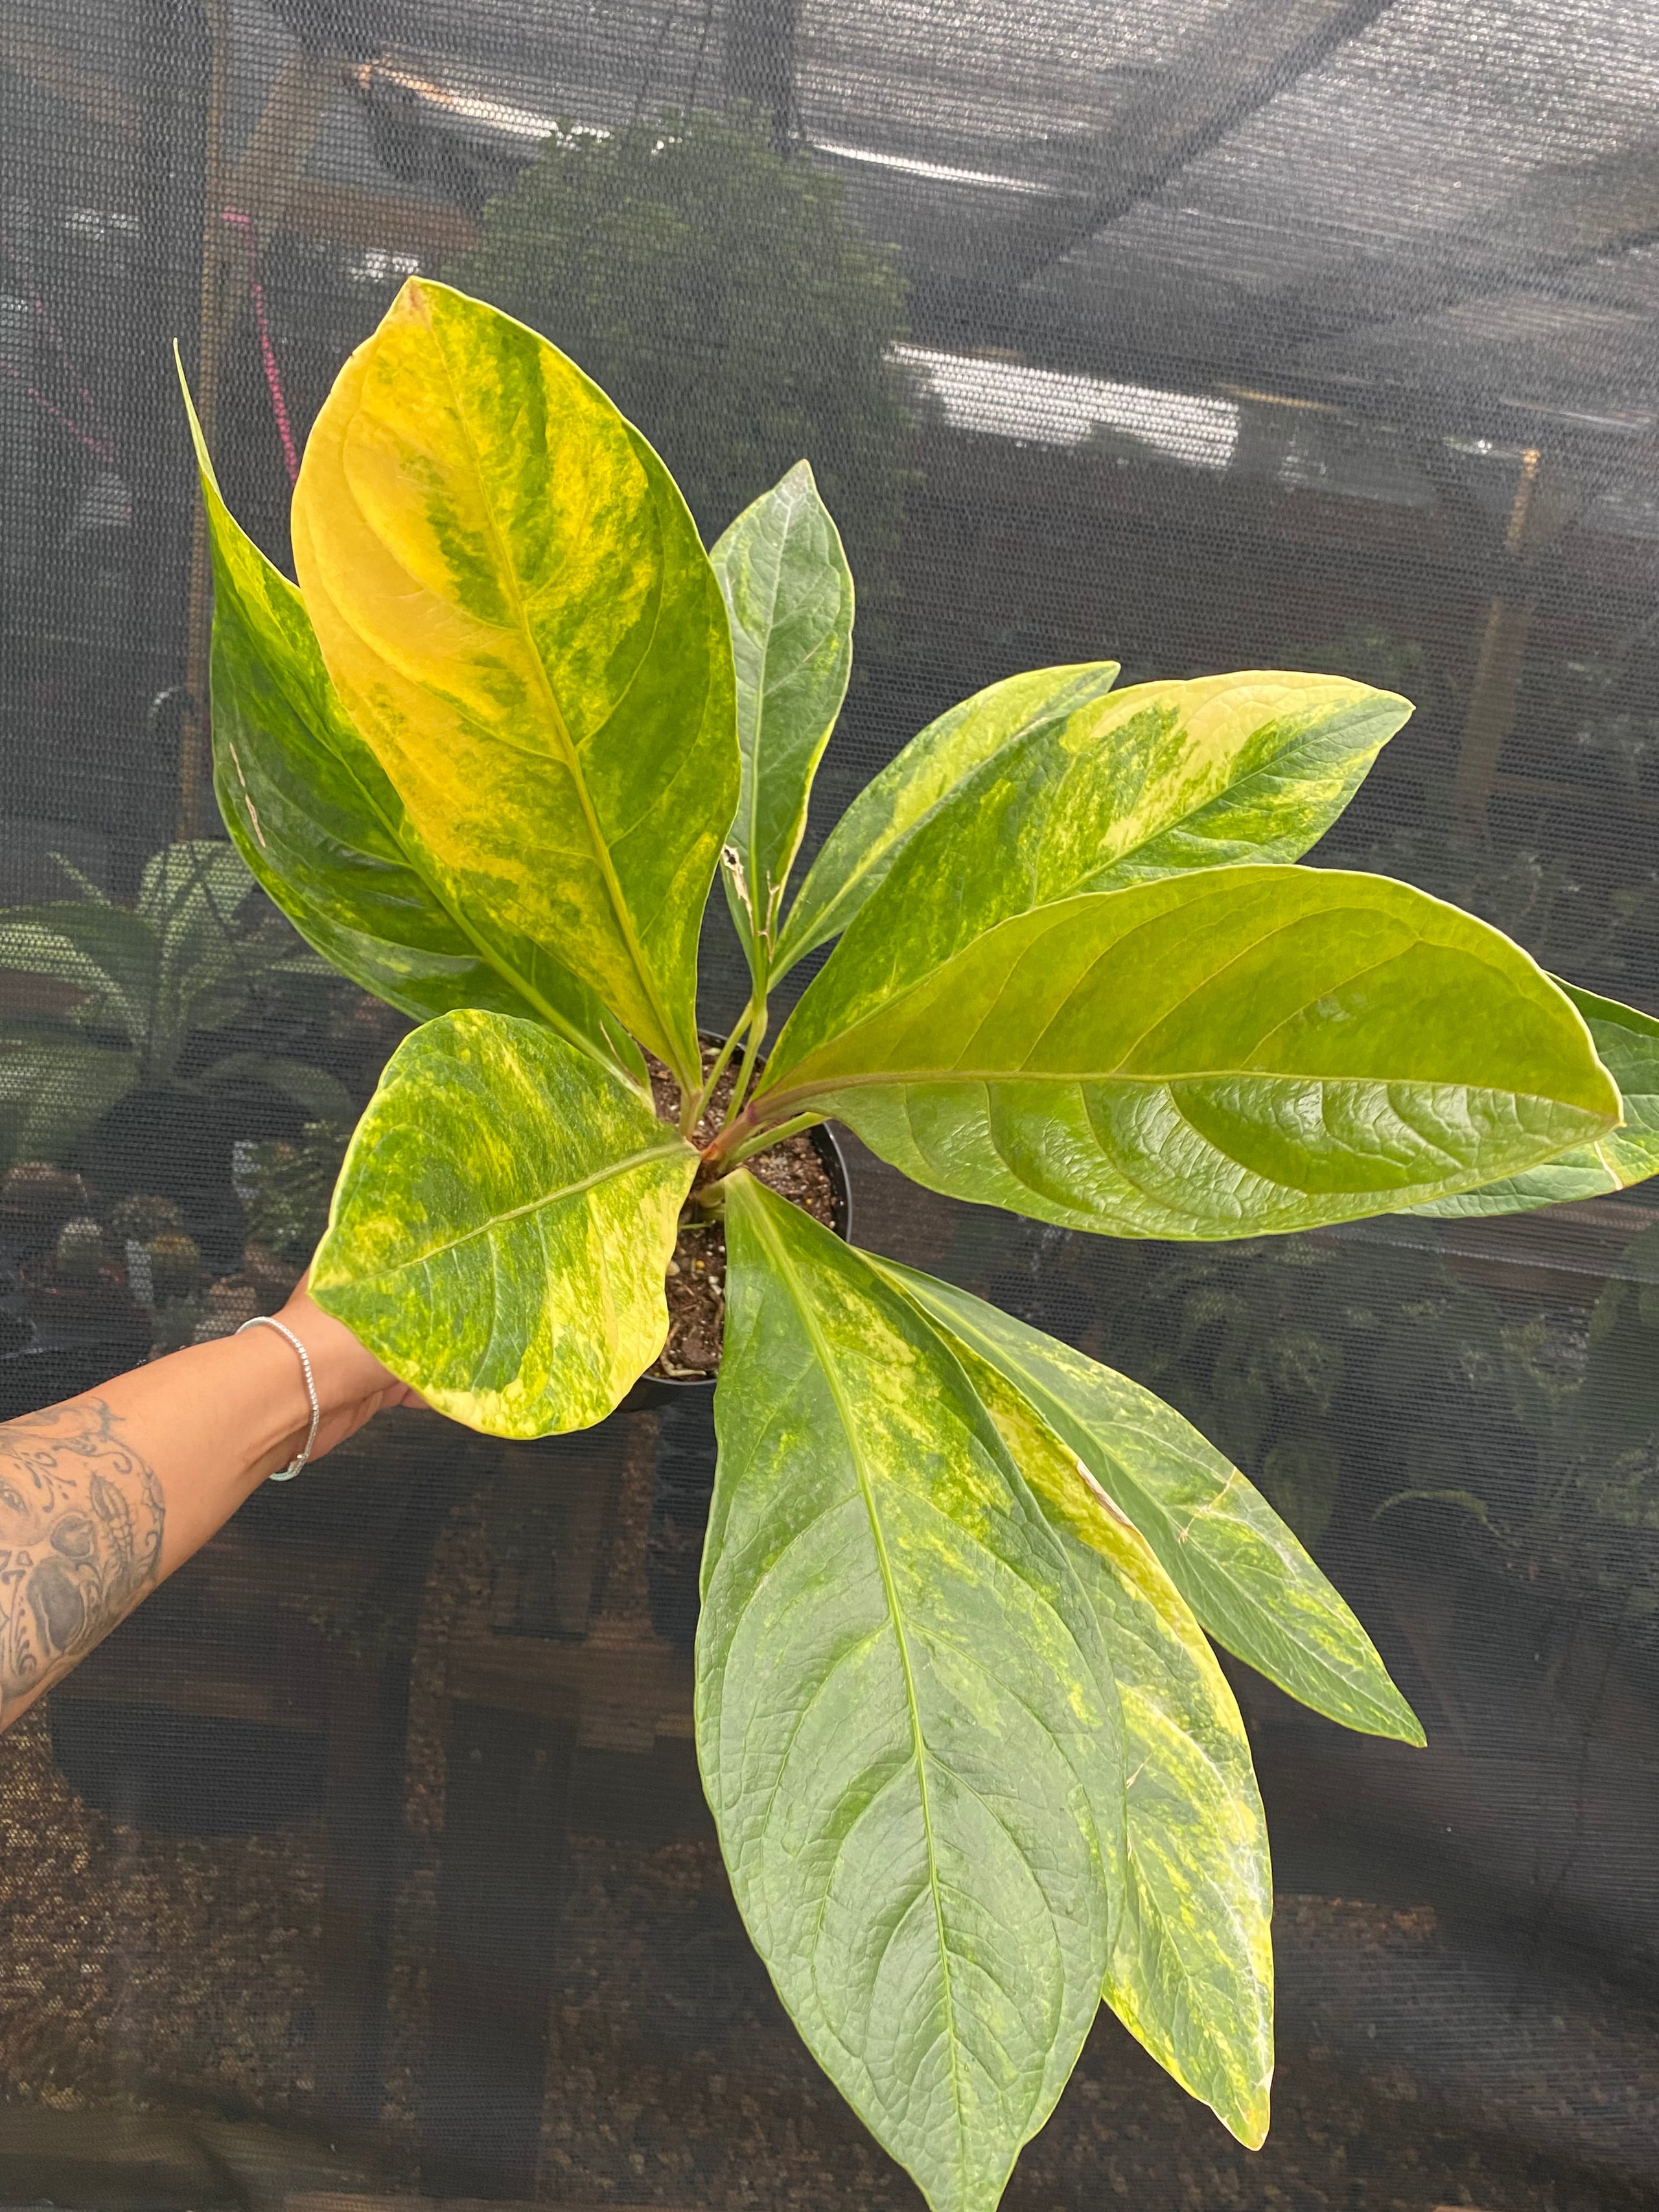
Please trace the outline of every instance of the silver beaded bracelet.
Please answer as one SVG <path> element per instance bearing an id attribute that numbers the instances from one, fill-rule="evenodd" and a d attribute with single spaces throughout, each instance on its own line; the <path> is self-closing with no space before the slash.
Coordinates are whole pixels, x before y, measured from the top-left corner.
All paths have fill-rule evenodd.
<path id="1" fill-rule="evenodd" d="M 315 1442 L 320 1420 L 320 1409 L 309 1356 L 301 1340 L 290 1328 L 273 1316 L 258 1316 L 241 1325 L 235 1333 L 239 1334 L 253 1327 L 266 1326 L 276 1330 L 292 1345 L 301 1361 L 310 1409 L 310 1425 L 304 1446 L 287 1468 L 273 1472 L 268 1480 L 283 1482 L 293 1479 L 305 1468 Z"/>

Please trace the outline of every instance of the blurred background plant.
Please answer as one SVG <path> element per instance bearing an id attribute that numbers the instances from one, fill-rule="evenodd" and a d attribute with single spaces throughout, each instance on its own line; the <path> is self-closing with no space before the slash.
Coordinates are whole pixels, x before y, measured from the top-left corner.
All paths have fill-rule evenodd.
<path id="1" fill-rule="evenodd" d="M 1432 714 L 1449 703 L 1449 689 L 1420 641 L 1404 636 L 1373 618 L 1352 621 L 1334 636 L 1304 649 L 1299 664 L 1312 671 L 1343 675 L 1411 698 L 1417 715 Z"/>
<path id="2" fill-rule="evenodd" d="M 0 910 L 0 1349 L 86 1336 L 96 1358 L 171 1351 L 281 1305 L 319 1237 L 349 1127 L 408 1020 L 342 980 L 313 955 L 264 899 L 233 847 L 205 840 L 170 845 L 150 858 L 132 905 L 113 902 L 70 866 L 63 872 L 79 897 Z"/>
<path id="3" fill-rule="evenodd" d="M 877 635 L 869 619 L 890 596 L 910 471 L 909 441 L 920 392 L 895 351 L 906 333 L 902 288 L 890 251 L 870 241 L 846 207 L 842 184 L 800 150 L 781 151 L 757 117 L 738 114 L 639 122 L 610 134 L 559 133 L 485 216 L 481 242 L 447 275 L 549 337 L 595 379 L 657 447 L 684 491 L 707 543 L 799 458 L 810 459 L 860 580 L 860 647 L 866 657 Z"/>
<path id="4" fill-rule="evenodd" d="M 307 1122 L 297 1139 L 270 1139 L 248 1146 L 237 1164 L 237 1182 L 244 1200 L 247 1224 L 243 1269 L 258 1285 L 269 1281 L 285 1294 L 300 1279 L 326 1227 L 331 1194 L 350 1134 L 350 1123 L 336 1120 Z"/>
<path id="5" fill-rule="evenodd" d="M 1612 657 L 1571 659 L 1564 664 L 1561 678 L 1572 696 L 1575 710 L 1571 739 L 1579 752 L 1605 763 L 1611 776 L 1630 794 L 1659 799 L 1659 715 L 1632 710 L 1625 658 Z"/>
<path id="6" fill-rule="evenodd" d="M 1608 870 L 1605 836 L 1591 845 L 1598 816 L 1583 809 L 1580 790 L 1545 777 L 1519 777 L 1516 790 L 1499 793 L 1478 827 L 1460 817 L 1454 789 L 1468 687 L 1462 673 L 1422 642 L 1371 619 L 1357 619 L 1328 639 L 1294 650 L 1297 665 L 1341 674 L 1401 693 L 1415 702 L 1409 732 L 1316 855 L 1327 864 L 1364 868 L 1407 880 L 1487 920 L 1522 944 L 1543 966 L 1624 996 L 1641 999 L 1659 970 L 1659 868 L 1638 864 L 1620 879 Z M 1591 775 L 1616 787 L 1612 802 L 1659 809 L 1659 717 L 1640 710 L 1653 692 L 1645 629 L 1606 655 L 1554 662 L 1522 696 L 1515 737 L 1504 755 L 1522 769 L 1559 763 L 1564 750 L 1576 752 Z M 1401 809 L 1403 774 L 1419 787 L 1415 804 Z"/>
<path id="7" fill-rule="evenodd" d="M 207 1096 L 236 1085 L 258 1085 L 313 1114 L 349 1118 L 352 1102 L 338 1079 L 321 1067 L 278 1051 L 246 1048 L 228 1031 L 258 1002 L 266 1014 L 285 986 L 332 985 L 330 972 L 264 901 L 240 856 L 226 843 L 198 841 L 167 846 L 147 864 L 135 904 L 118 905 L 66 863 L 60 863 L 82 897 L 0 911 L 0 968 L 36 980 L 30 1005 L 0 1019 L 0 1158 L 60 1162 L 131 1093 Z"/>

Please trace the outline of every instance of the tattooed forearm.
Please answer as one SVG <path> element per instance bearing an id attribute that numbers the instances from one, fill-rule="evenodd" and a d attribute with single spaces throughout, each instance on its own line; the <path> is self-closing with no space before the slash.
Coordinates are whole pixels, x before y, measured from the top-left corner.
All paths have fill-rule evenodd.
<path id="1" fill-rule="evenodd" d="M 123 1440 L 121 1421 L 101 1399 L 83 1397 L 0 1426 L 0 1727 L 45 1686 L 64 1673 L 125 1614 L 157 1578 L 164 1516 L 163 1492 L 151 1468 Z"/>

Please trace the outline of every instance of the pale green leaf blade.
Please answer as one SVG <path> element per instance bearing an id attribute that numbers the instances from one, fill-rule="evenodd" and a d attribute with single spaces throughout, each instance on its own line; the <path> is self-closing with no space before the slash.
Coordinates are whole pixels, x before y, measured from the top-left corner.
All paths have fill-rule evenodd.
<path id="1" fill-rule="evenodd" d="M 1196 1620 L 1145 1541 L 1006 1375 L 951 1337 L 971 1383 L 1052 1524 L 1066 1535 L 1072 1563 L 1093 1604 L 1117 1684 L 1123 1717 L 1128 1885 L 1125 1909 L 1118 1917 L 1105 1987 L 1106 2001 L 1158 2061 L 1249 2148 L 1259 2148 L 1267 2132 L 1273 2062 L 1272 1881 L 1266 1824 L 1247 1738 L 1236 1702 Z"/>
<path id="2" fill-rule="evenodd" d="M 0 1166 L 21 1160 L 45 1160 L 62 1164 L 77 1140 L 122 1098 L 138 1079 L 139 1062 L 133 1053 L 82 1041 L 73 1036 L 15 1041 L 0 1036 Z"/>
<path id="3" fill-rule="evenodd" d="M 301 596 L 234 521 L 222 501 L 193 409 L 190 409 L 214 566 L 215 600 L 211 675 L 215 781 L 222 813 L 245 863 L 303 937 L 352 981 L 421 1021 L 466 1006 L 546 1020 L 577 1046 L 644 1080 L 636 1051 L 595 995 L 547 952 L 487 915 L 450 910 L 404 846 L 404 811 L 389 778 L 352 726 L 331 684 Z"/>
<path id="4" fill-rule="evenodd" d="M 243 1010 L 257 964 L 246 957 L 252 934 L 246 914 L 256 882 L 233 844 L 221 840 L 190 839 L 170 843 L 154 854 L 145 866 L 135 912 L 153 933 L 158 951 L 155 987 L 144 1008 L 146 1080 L 169 1079 L 193 1029 L 217 1026 L 235 1018 Z"/>
<path id="5" fill-rule="evenodd" d="M 811 989 L 823 1030 L 853 1028 L 880 1002 L 924 978 L 988 930 L 1018 915 L 1086 892 L 1103 892 L 1187 871 L 1297 860 L 1339 816 L 1382 747 L 1412 712 L 1407 700 L 1339 677 L 1255 672 L 1134 687 L 1099 697 L 1028 728 L 959 783 L 910 838 Z"/>
<path id="6" fill-rule="evenodd" d="M 105 902 L 62 902 L 0 910 L 0 969 L 38 975 L 87 994 L 85 1011 L 93 1019 L 122 1029 L 135 1043 L 142 1042 L 156 986 L 159 951 L 155 933 L 133 910 Z"/>
<path id="7" fill-rule="evenodd" d="M 715 1409 L 720 1454 L 705 1560 L 697 1656 L 697 1734 L 702 1771 L 739 1908 L 783 2000 L 814 2055 L 885 2148 L 913 2172 L 934 2212 L 992 2212 L 1019 2148 L 1048 2117 L 1088 2032 L 1109 1961 L 1109 1894 L 1122 1895 L 1122 1779 L 1115 1697 L 1097 1622 L 1057 1538 L 943 1342 L 866 1261 L 742 1174 L 728 1185 L 729 1315 Z"/>
<path id="8" fill-rule="evenodd" d="M 882 884 L 899 855 L 933 812 L 968 776 L 1014 748 L 1029 732 L 1061 722 L 1108 694 L 1121 665 L 1109 661 L 1027 671 L 987 688 L 950 709 L 920 732 L 854 799 L 826 841 L 787 915 L 779 941 L 772 972 L 778 978 L 808 952 L 843 931 Z"/>
<path id="9" fill-rule="evenodd" d="M 651 447 L 575 366 L 524 325 L 439 283 L 411 278 L 372 337 L 350 358 L 313 426 L 295 495 L 293 541 L 300 586 L 329 672 L 349 714 L 396 787 L 423 866 L 453 910 L 488 917 L 550 951 L 685 1079 L 697 1068 L 695 960 L 702 909 L 740 782 L 730 635 L 719 587 L 683 499 Z"/>
<path id="10" fill-rule="evenodd" d="M 1624 1124 L 1522 1174 L 1449 1199 L 1427 1202 L 1413 1210 L 1443 1218 L 1496 1215 L 1528 1211 L 1563 1201 L 1602 1195 L 1639 1182 L 1659 1172 L 1659 1021 L 1650 1015 L 1558 980 L 1558 987 L 1584 1018 L 1598 1055 L 1621 1091 Z"/>
<path id="11" fill-rule="evenodd" d="M 838 532 L 819 495 L 810 465 L 803 460 L 735 520 L 712 549 L 710 556 L 730 617 L 737 690 L 737 723 L 742 766 L 740 794 L 725 862 L 726 889 L 751 961 L 757 939 L 774 945 L 787 880 L 804 832 L 812 780 L 844 699 L 851 671 L 854 589 Z"/>
<path id="12" fill-rule="evenodd" d="M 657 1119 L 633 1087 L 537 1022 L 466 1010 L 431 1022 L 398 1046 L 350 1143 L 309 1282 L 313 1297 L 442 1413 L 492 1434 L 524 1438 L 590 1425 L 611 1412 L 664 1344 L 668 1322 L 663 1285 L 680 1207 L 696 1170 L 696 1154 Z"/>
<path id="13" fill-rule="evenodd" d="M 1290 866 L 1200 870 L 1038 908 L 988 932 L 916 985 L 878 1002 L 856 1029 L 834 1032 L 839 999 L 816 994 L 853 945 L 848 938 L 787 1023 L 738 1134 L 810 1114 L 840 1116 L 882 1157 L 926 1186 L 1077 1228 L 1129 1236 L 1206 1239 L 1288 1231 L 1399 1209 L 1522 1170 L 1613 1126 L 1620 1102 L 1577 1012 L 1522 951 L 1482 922 L 1389 878 Z"/>
<path id="14" fill-rule="evenodd" d="M 1267 1501 L 1194 1427 L 1143 1386 L 953 1285 L 883 1260 L 875 1264 L 949 1336 L 998 1371 L 1025 1398 L 1143 1537 L 1203 1627 L 1222 1645 L 1301 1702 L 1350 1729 L 1421 1745 L 1424 1731 L 1352 1610 Z"/>
<path id="15" fill-rule="evenodd" d="M 157 933 L 165 947 L 193 953 L 206 945 L 221 943 L 234 931 L 255 882 L 234 847 L 216 839 L 184 839 L 160 848 L 144 866 L 136 910 Z"/>

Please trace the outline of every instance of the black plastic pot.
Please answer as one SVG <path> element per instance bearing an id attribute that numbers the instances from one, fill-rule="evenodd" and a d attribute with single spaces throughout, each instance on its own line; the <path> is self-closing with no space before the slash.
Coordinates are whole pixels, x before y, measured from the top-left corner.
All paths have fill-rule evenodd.
<path id="1" fill-rule="evenodd" d="M 717 1376 L 678 1378 L 647 1374 L 641 1376 L 617 1410 L 624 1412 L 666 1407 L 713 1394 Z M 805 1133 L 821 1158 L 834 1189 L 836 1211 L 835 1232 L 844 1241 L 850 1241 L 852 1212 L 850 1183 L 845 1157 L 830 1127 L 820 1123 Z"/>
<path id="2" fill-rule="evenodd" d="M 646 1574 L 652 1625 L 656 1634 L 689 1656 L 694 1641 L 700 1607 L 699 1570 L 714 1483 L 716 1455 L 713 1413 L 716 1376 L 678 1379 L 647 1374 L 636 1382 L 620 1410 L 653 1412 L 659 1419 Z M 835 1232 L 848 1241 L 851 1224 L 850 1183 L 844 1154 L 830 1127 L 821 1124 L 806 1132 L 824 1165 L 835 1193 Z"/>

